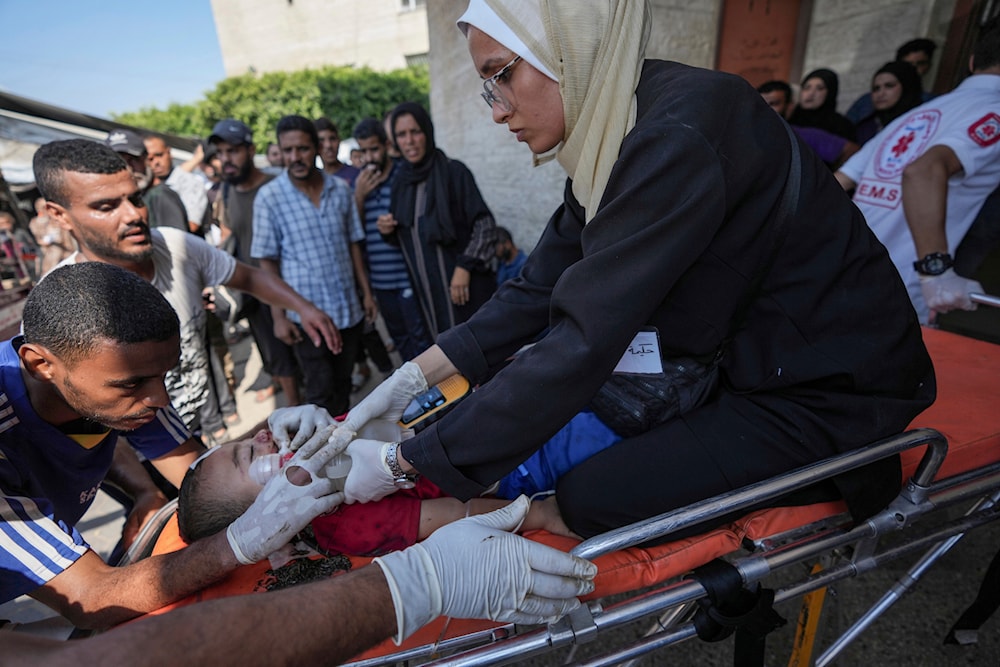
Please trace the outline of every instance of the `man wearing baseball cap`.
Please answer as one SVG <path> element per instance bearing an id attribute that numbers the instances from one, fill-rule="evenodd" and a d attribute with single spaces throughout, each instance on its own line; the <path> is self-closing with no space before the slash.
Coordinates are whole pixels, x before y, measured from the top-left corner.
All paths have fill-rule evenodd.
<path id="1" fill-rule="evenodd" d="M 236 119 L 224 119 L 217 123 L 208 139 L 210 145 L 215 147 L 221 163 L 222 189 L 217 201 L 216 217 L 223 231 L 223 248 L 228 249 L 241 261 L 254 266 L 259 264 L 250 254 L 253 235 L 253 203 L 259 189 L 276 177 L 257 168 L 254 163 L 255 149 L 252 132 L 246 124 Z M 286 405 L 293 406 L 300 403 L 297 380 L 298 368 L 293 349 L 274 335 L 273 319 L 269 307 L 262 305 L 249 295 L 244 295 L 241 312 L 247 319 L 262 359 L 262 365 L 285 394 Z M 273 391 L 273 386 L 258 391 L 257 402 L 265 400 Z"/>
<path id="2" fill-rule="evenodd" d="M 129 129 L 117 129 L 110 132 L 104 143 L 110 147 L 126 161 L 149 211 L 149 227 L 172 227 L 188 231 L 187 212 L 178 194 L 164 185 L 153 185 L 153 176 L 151 168 L 147 161 L 147 152 L 142 137 Z"/>

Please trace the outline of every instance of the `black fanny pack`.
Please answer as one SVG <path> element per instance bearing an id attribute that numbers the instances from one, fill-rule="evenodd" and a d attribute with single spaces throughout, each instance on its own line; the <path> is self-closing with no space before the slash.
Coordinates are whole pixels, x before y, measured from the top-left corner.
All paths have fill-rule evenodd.
<path id="1" fill-rule="evenodd" d="M 714 393 L 718 385 L 719 371 L 717 363 L 704 364 L 688 357 L 663 361 L 663 373 L 656 375 L 614 375 L 600 388 L 590 404 L 590 408 L 598 418 L 618 434 L 627 437 L 638 435 L 706 403 Z"/>

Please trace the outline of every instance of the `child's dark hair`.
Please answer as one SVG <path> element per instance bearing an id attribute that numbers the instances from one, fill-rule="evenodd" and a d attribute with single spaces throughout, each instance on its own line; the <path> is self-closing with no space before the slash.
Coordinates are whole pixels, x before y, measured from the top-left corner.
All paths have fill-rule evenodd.
<path id="1" fill-rule="evenodd" d="M 247 510 L 248 505 L 236 499 L 222 495 L 214 494 L 210 484 L 205 483 L 204 475 L 200 474 L 200 462 L 186 473 L 179 490 L 177 512 L 179 535 L 188 543 L 209 537 L 226 529 L 228 525 Z"/>

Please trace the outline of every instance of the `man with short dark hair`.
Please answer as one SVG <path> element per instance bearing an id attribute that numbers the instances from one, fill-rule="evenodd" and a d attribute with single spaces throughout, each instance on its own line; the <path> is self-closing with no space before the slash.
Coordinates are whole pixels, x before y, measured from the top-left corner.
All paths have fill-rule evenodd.
<path id="1" fill-rule="evenodd" d="M 898 48 L 895 57 L 896 61 L 907 62 L 913 66 L 917 71 L 920 77 L 925 76 L 930 69 L 933 55 L 936 49 L 936 44 L 933 40 L 925 38 L 917 38 L 907 42 Z"/>
<path id="2" fill-rule="evenodd" d="M 935 314 L 957 309 L 972 310 L 977 307 L 968 294 L 983 291 L 981 284 L 955 273 L 952 254 L 971 226 L 986 198 L 1000 185 L 1000 19 L 993 19 L 981 28 L 970 63 L 973 73 L 950 93 L 937 97 L 896 119 L 869 142 L 834 175 L 846 191 L 854 190 L 854 200 L 881 243 L 885 246 L 903 280 L 921 323 L 933 322 Z"/>
<path id="3" fill-rule="evenodd" d="M 276 336 L 293 345 L 303 376 L 306 401 L 324 407 L 332 414 L 343 414 L 350 404 L 351 374 L 365 320 L 374 321 L 377 311 L 365 271 L 360 243 L 365 238 L 351 188 L 344 181 L 315 168 L 319 139 L 314 124 L 303 116 L 284 116 L 278 123 L 276 132 L 286 165 L 285 171 L 260 189 L 254 203 L 252 256 L 260 260 L 260 267 L 283 279 L 327 313 L 339 329 L 343 347 L 320 349 L 303 342 L 298 317 L 293 313 L 288 315 L 280 308 L 272 308 Z"/>
<path id="4" fill-rule="evenodd" d="M 791 86 L 786 82 L 778 80 L 772 80 L 758 86 L 757 91 L 768 105 L 785 120 L 789 118 L 794 107 L 793 100 L 793 94 Z"/>
<path id="5" fill-rule="evenodd" d="M 266 150 L 266 158 L 270 167 L 276 168 L 280 171 L 284 166 L 282 154 L 280 148 L 276 142 L 268 142 Z"/>
<path id="6" fill-rule="evenodd" d="M 339 159 L 340 137 L 338 128 L 329 118 L 321 117 L 314 122 L 319 142 L 319 155 L 323 163 L 323 168 L 326 173 L 342 179 L 353 188 L 357 177 L 359 173 L 359 169 L 353 166 L 342 163 Z"/>
<path id="7" fill-rule="evenodd" d="M 209 543 L 121 568 L 110 567 L 91 550 L 75 527 L 105 479 L 132 493 L 136 505 L 125 529 L 137 532 L 142 520 L 165 503 L 129 447 L 119 444 L 122 434 L 171 482 L 179 486 L 185 472 L 203 450 L 171 407 L 163 380 L 179 355 L 178 318 L 173 308 L 153 286 L 130 271 L 100 261 L 56 268 L 30 292 L 23 314 L 23 334 L 0 346 L 0 604 L 26 593 L 59 612 L 79 627 L 105 628 L 167 604 L 225 576 L 241 562 L 260 559 L 284 543 L 319 509 L 330 509 L 340 501 L 327 486 L 313 487 L 311 499 L 273 519 L 274 509 L 260 504 Z M 63 201 L 74 185 L 66 169 L 42 169 L 39 188 L 50 203 Z M 120 164 L 121 189 L 135 194 L 135 185 L 119 157 L 101 145 L 111 158 L 93 168 L 109 170 Z M 106 215 L 115 216 L 117 194 L 104 189 L 98 205 Z M 73 160 L 72 155 L 50 153 L 42 160 Z M 300 488 L 280 482 L 282 493 Z"/>
<path id="8" fill-rule="evenodd" d="M 527 255 L 514 243 L 510 231 L 503 227 L 496 227 L 497 239 L 495 252 L 499 262 L 497 273 L 497 282 L 498 286 L 511 279 L 516 278 L 527 260 Z"/>
<path id="9" fill-rule="evenodd" d="M 227 239 L 224 243 L 232 246 L 233 254 L 240 261 L 255 267 L 259 264 L 251 255 L 253 236 L 253 203 L 261 187 L 275 177 L 257 168 L 254 163 L 255 146 L 250 128 L 237 119 L 223 119 L 216 124 L 208 140 L 216 149 L 221 163 L 221 173 L 224 183 L 220 193 L 219 219 L 225 233 L 231 234 L 231 242 Z M 256 301 L 251 295 L 244 295 L 243 309 L 261 357 L 264 370 L 271 375 L 285 394 L 286 406 L 298 405 L 300 401 L 297 380 L 298 369 L 293 349 L 275 336 L 273 319 L 269 307 Z"/>
<path id="10" fill-rule="evenodd" d="M 408 362 L 433 343 L 425 326 L 417 295 L 413 289 L 401 248 L 385 241 L 377 226 L 378 217 L 390 214 L 392 187 L 400 168 L 388 153 L 388 140 L 382 123 L 372 117 L 359 122 L 353 133 L 362 154 L 363 167 L 355 183 L 355 200 L 364 223 L 368 264 L 372 289 L 388 331 L 403 360 Z"/>
<path id="11" fill-rule="evenodd" d="M 148 161 L 146 147 L 141 137 L 131 130 L 112 130 L 104 142 L 123 158 L 131 171 L 149 212 L 149 227 L 171 227 L 185 231 L 189 230 L 187 211 L 179 195 L 164 184 L 155 184 L 151 166 Z"/>
<path id="12" fill-rule="evenodd" d="M 155 184 L 164 184 L 179 195 L 184 204 L 188 218 L 189 231 L 203 236 L 207 228 L 204 223 L 209 203 L 203 181 L 190 172 L 174 167 L 169 147 L 160 136 L 148 136 L 143 140 L 147 151 L 147 160 L 151 168 Z"/>

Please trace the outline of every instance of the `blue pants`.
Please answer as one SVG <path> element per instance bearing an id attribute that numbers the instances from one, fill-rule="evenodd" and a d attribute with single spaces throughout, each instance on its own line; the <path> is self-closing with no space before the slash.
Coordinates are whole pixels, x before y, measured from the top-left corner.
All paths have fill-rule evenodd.
<path id="1" fill-rule="evenodd" d="M 530 496 L 538 492 L 554 490 L 559 479 L 583 461 L 615 444 L 622 438 L 602 422 L 592 412 L 584 411 L 575 416 L 533 455 L 501 480 L 496 495 L 502 498 L 513 499 L 522 494 Z"/>
<path id="2" fill-rule="evenodd" d="M 417 297 L 412 288 L 395 290 L 373 289 L 374 294 L 387 329 L 403 361 L 409 361 L 432 345 L 432 341 L 425 325 Z"/>

